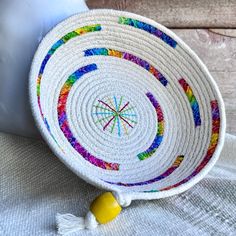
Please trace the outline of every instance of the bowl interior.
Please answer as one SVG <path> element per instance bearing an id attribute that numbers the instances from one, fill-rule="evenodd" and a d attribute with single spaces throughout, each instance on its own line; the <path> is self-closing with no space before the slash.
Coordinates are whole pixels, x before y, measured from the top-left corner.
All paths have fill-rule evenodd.
<path id="1" fill-rule="evenodd" d="M 162 26 L 146 18 L 131 13 L 107 10 L 98 10 L 74 16 L 61 23 L 48 34 L 39 46 L 33 62 L 30 79 L 30 89 L 33 112 L 38 126 L 46 140 L 57 156 L 76 173 L 87 181 L 99 186 L 113 190 L 143 193 L 158 193 L 177 189 L 189 183 L 189 186 L 203 177 L 214 163 L 218 157 L 224 133 L 224 113 L 222 100 L 216 85 L 205 67 L 193 52 L 174 34 Z"/>

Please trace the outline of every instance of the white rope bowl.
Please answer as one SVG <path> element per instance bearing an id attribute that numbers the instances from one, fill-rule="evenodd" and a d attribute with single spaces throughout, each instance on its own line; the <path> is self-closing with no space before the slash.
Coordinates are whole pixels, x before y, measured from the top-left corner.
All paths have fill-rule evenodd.
<path id="1" fill-rule="evenodd" d="M 163 26 L 149 19 L 132 13 L 110 10 L 95 10 L 73 16 L 56 26 L 41 42 L 36 53 L 32 64 L 30 76 L 30 97 L 33 114 L 39 129 L 42 135 L 52 150 L 69 168 L 86 181 L 96 186 L 116 192 L 128 195 L 133 199 L 148 199 L 161 198 L 182 192 L 190 188 L 205 176 L 215 163 L 223 146 L 225 131 L 225 114 L 223 101 L 216 84 L 205 66 L 191 49 L 174 33 Z"/>

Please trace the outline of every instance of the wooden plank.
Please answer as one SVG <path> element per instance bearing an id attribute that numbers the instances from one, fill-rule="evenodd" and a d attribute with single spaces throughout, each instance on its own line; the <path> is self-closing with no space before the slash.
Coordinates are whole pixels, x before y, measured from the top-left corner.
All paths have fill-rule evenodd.
<path id="1" fill-rule="evenodd" d="M 219 35 L 204 29 L 174 29 L 173 31 L 185 41 L 200 57 L 204 61 L 208 67 L 210 71 L 221 72 L 236 72 L 236 39 L 230 37 Z"/>
<path id="2" fill-rule="evenodd" d="M 151 18 L 168 27 L 173 28 L 236 28 L 236 0 L 200 0 L 196 1 L 188 0 L 148 0 L 150 1 L 142 0 L 133 1 L 129 0 L 87 0 L 87 4 L 90 9 L 99 8 L 106 8 L 122 10 L 128 11 L 143 15 L 147 17 Z"/>
<path id="3" fill-rule="evenodd" d="M 235 37 L 236 39 L 236 30 L 234 29 L 209 29 L 211 32 L 225 36 L 231 37 Z"/>

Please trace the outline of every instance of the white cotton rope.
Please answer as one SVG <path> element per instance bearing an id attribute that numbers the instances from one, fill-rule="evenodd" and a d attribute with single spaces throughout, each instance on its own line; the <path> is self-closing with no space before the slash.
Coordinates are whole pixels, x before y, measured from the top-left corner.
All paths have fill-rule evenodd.
<path id="1" fill-rule="evenodd" d="M 42 40 L 34 57 L 30 74 L 30 100 L 33 114 L 40 132 L 54 153 L 75 173 L 86 181 L 100 188 L 112 191 L 120 206 L 128 206 L 133 199 L 157 199 L 178 194 L 189 189 L 206 175 L 216 162 L 223 146 L 226 125 L 224 104 L 217 85 L 205 66 L 194 52 L 175 34 L 163 26 L 147 18 L 132 13 L 112 10 L 92 10 L 69 18 L 58 25 Z M 90 213 L 84 218 L 75 217 L 69 214 L 57 216 L 59 232 L 68 232 L 77 229 L 92 228 L 97 225 L 95 218 Z"/>
<path id="2" fill-rule="evenodd" d="M 76 232 L 80 230 L 87 229 L 93 229 L 97 227 L 98 223 L 96 220 L 95 216 L 89 211 L 86 215 L 85 217 L 77 217 L 72 214 L 59 214 L 59 212 L 56 216 L 56 221 L 58 230 L 58 234 L 63 235 L 67 235 Z"/>

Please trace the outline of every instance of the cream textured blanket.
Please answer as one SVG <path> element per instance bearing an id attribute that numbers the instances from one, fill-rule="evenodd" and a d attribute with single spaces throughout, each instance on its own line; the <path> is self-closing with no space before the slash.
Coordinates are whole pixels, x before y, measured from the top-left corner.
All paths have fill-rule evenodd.
<path id="1" fill-rule="evenodd" d="M 56 235 L 55 216 L 57 212 L 64 213 L 69 212 L 78 215 L 86 214 L 90 201 L 101 192 L 100 191 L 81 180 L 69 170 L 54 156 L 43 142 L 39 141 L 1 133 L 0 140 L 0 236 L 48 236 Z M 92 231 L 85 230 L 73 235 L 131 235 L 164 235 L 212 235 L 216 236 L 227 235 L 236 235 L 236 136 L 227 135 L 225 145 L 219 161 L 206 178 L 190 190 L 180 195 L 164 199 L 149 201 L 134 201 L 131 206 L 123 210 L 122 214 L 114 221 L 106 225 L 102 225 Z"/>

